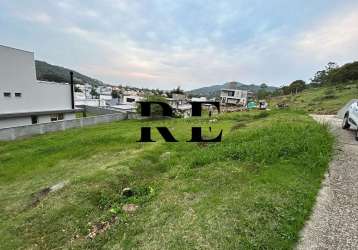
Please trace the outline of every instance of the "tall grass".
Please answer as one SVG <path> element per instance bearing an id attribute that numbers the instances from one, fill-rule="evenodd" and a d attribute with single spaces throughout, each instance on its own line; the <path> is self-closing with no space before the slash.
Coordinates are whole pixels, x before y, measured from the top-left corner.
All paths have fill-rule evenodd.
<path id="1" fill-rule="evenodd" d="M 0 144 L 0 244 L 3 249 L 28 248 L 66 248 L 162 249 L 289 249 L 297 242 L 298 233 L 309 215 L 330 157 L 333 140 L 325 127 L 315 123 L 312 119 L 303 113 L 287 111 L 236 113 L 220 115 L 215 122 L 209 122 L 209 118 L 193 119 L 175 119 L 156 121 L 126 121 L 55 133 L 18 141 Z M 141 126 L 167 126 L 180 143 L 165 143 L 154 130 L 153 137 L 159 142 L 153 143 L 137 143 Z M 223 141 L 219 143 L 188 143 L 192 126 L 202 126 L 206 137 L 214 137 L 223 129 Z M 68 183 L 63 190 L 47 195 L 36 207 L 29 207 L 32 194 L 64 180 Z M 93 239 L 86 238 L 93 225 L 105 222 L 112 223 L 109 229 L 99 234 Z M 122 206 L 129 203 L 137 204 L 139 208 L 133 215 L 122 212 Z M 134 191 L 134 196 L 127 198 L 120 194 L 124 187 L 131 187 Z"/>

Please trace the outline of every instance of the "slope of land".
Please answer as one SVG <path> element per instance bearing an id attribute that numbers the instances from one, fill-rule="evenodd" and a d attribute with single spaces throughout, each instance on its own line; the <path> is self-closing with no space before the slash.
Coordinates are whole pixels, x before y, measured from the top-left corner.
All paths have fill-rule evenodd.
<path id="1" fill-rule="evenodd" d="M 234 88 L 244 90 L 249 90 L 255 92 L 256 92 L 261 89 L 261 87 L 257 85 L 249 84 L 251 85 L 241 83 L 239 82 L 229 82 L 224 84 L 218 85 L 214 85 L 206 87 L 204 87 L 192 90 L 187 92 L 188 94 L 198 96 L 203 96 L 211 98 L 214 97 L 219 97 L 220 95 L 220 90 L 224 88 Z M 266 90 L 270 92 L 272 92 L 276 89 L 278 89 L 275 87 L 267 86 Z"/>
<path id="2" fill-rule="evenodd" d="M 332 139 L 326 127 L 318 124 L 305 113 L 286 111 L 281 111 L 222 114 L 215 123 L 206 118 L 194 119 L 175 119 L 156 121 L 124 121 L 96 126 L 53 133 L 17 141 L 0 143 L 0 244 L 2 249 L 48 249 L 63 248 L 86 249 L 287 249 L 294 246 L 305 221 L 309 216 L 331 155 Z M 153 133 L 156 143 L 137 143 L 141 126 L 167 126 L 181 142 L 175 143 L 165 143 L 159 137 L 157 132 Z M 215 136 L 223 128 L 223 142 L 214 144 L 198 143 L 187 143 L 192 126 L 202 126 L 206 132 L 211 125 L 213 131 L 211 136 Z M 129 214 L 122 211 L 122 206 L 128 204 L 140 206 L 135 212 Z M 122 188 L 131 187 L 134 194 L 129 197 L 122 195 Z"/>
<path id="3" fill-rule="evenodd" d="M 277 105 L 279 103 L 284 103 L 288 104 L 290 108 L 297 109 L 301 109 L 311 113 L 322 114 L 335 114 L 348 102 L 352 99 L 358 99 L 358 84 L 351 84 L 349 85 L 344 85 L 332 86 L 324 87 L 312 88 L 307 89 L 300 93 L 296 95 L 287 95 L 283 96 L 275 97 L 270 100 L 270 104 L 272 107 Z"/>
<path id="4" fill-rule="evenodd" d="M 70 71 L 74 71 L 74 80 L 78 83 L 88 83 L 96 86 L 100 85 L 104 85 L 104 83 L 96 79 L 89 77 L 78 72 L 70 69 L 54 65 L 49 64 L 45 62 L 36 60 L 35 62 L 37 79 L 40 80 L 44 80 L 58 82 L 69 82 L 69 77 Z"/>

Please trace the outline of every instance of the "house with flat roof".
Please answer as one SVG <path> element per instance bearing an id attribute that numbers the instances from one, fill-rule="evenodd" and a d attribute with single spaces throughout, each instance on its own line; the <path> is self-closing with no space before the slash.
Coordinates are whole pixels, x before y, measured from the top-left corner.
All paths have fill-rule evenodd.
<path id="1" fill-rule="evenodd" d="M 35 68 L 34 53 L 0 45 L 0 128 L 7 128 L 62 120 L 75 119 L 75 112 L 80 112 L 80 109 L 75 109 L 73 94 L 73 85 L 66 83 L 60 83 L 37 81 Z"/>
<path id="2" fill-rule="evenodd" d="M 252 97 L 252 92 L 245 90 L 236 89 L 232 88 L 234 89 L 221 89 L 220 97 L 220 101 L 222 105 L 229 105 L 246 106 L 248 102 L 248 99 Z"/>

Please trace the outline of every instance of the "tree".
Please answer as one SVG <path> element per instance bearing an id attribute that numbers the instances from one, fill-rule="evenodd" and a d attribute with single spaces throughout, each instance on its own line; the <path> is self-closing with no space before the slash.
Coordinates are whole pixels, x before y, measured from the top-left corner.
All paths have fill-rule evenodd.
<path id="1" fill-rule="evenodd" d="M 167 101 L 164 97 L 156 95 L 150 95 L 152 96 L 147 96 L 145 97 L 145 101 L 159 102 L 166 103 L 167 103 Z M 151 105 L 151 115 L 155 115 L 160 116 L 162 115 L 162 107 L 158 104 L 155 104 Z M 140 105 L 138 104 L 136 109 L 138 113 L 141 113 Z"/>
<path id="2" fill-rule="evenodd" d="M 292 82 L 289 87 L 290 91 L 292 94 L 296 94 L 303 91 L 306 87 L 306 85 L 305 81 L 301 80 L 297 80 L 293 82 Z"/>
<path id="3" fill-rule="evenodd" d="M 291 93 L 291 91 L 289 86 L 284 86 L 281 88 L 283 95 L 287 95 Z"/>
<path id="4" fill-rule="evenodd" d="M 268 88 L 267 84 L 263 83 L 260 85 L 261 90 L 262 89 L 267 89 Z"/>
<path id="5" fill-rule="evenodd" d="M 269 96 L 270 92 L 269 93 L 266 89 L 262 88 L 261 89 L 257 91 L 257 98 L 260 99 L 264 99 Z"/>
<path id="6" fill-rule="evenodd" d="M 183 89 L 182 91 L 179 85 L 177 88 L 172 90 L 171 93 L 172 94 L 184 94 L 184 93 Z"/>
<path id="7" fill-rule="evenodd" d="M 334 62 L 329 62 L 325 67 L 325 69 L 327 73 L 331 72 L 331 71 L 336 69 L 339 68 L 338 64 Z"/>
<path id="8" fill-rule="evenodd" d="M 335 85 L 347 83 L 351 82 L 356 81 L 358 80 L 358 62 L 352 62 L 354 63 L 349 63 L 342 66 L 343 67 L 334 68 L 330 71 L 327 77 L 327 82 L 329 82 L 329 84 Z"/>
<path id="9" fill-rule="evenodd" d="M 52 82 L 57 82 L 62 83 L 69 82 L 69 77 L 67 78 L 63 77 L 59 75 L 51 74 L 42 74 L 39 78 L 40 80 Z"/>
<path id="10" fill-rule="evenodd" d="M 79 87 L 75 86 L 74 89 L 75 92 L 82 92 L 82 91 Z"/>
<path id="11" fill-rule="evenodd" d="M 93 86 L 90 92 L 90 95 L 93 96 L 91 97 L 96 99 L 100 96 L 99 95 L 94 87 Z"/>
<path id="12" fill-rule="evenodd" d="M 311 80 L 310 85 L 313 85 L 311 86 L 316 87 L 324 84 L 326 80 L 327 74 L 325 70 L 319 70 L 321 71 L 317 71 L 314 76 Z"/>
<path id="13" fill-rule="evenodd" d="M 335 62 L 329 62 L 325 67 L 325 69 L 323 70 L 317 71 L 313 78 L 312 77 L 310 85 L 314 87 L 331 83 L 331 82 L 330 78 L 333 72 L 337 71 L 337 69 L 339 69 L 338 63 L 337 65 Z"/>
<path id="14" fill-rule="evenodd" d="M 120 91 L 114 90 L 113 89 L 111 93 L 112 97 L 112 98 L 116 99 L 120 97 Z"/>

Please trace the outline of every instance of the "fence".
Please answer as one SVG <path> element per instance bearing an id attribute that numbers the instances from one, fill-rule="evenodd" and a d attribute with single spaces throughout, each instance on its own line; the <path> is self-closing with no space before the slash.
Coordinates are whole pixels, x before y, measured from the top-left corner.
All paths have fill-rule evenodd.
<path id="1" fill-rule="evenodd" d="M 33 135 L 43 134 L 48 132 L 61 131 L 66 130 L 72 128 L 78 128 L 97 124 L 102 123 L 106 123 L 114 121 L 130 119 L 135 119 L 137 118 L 136 114 L 128 113 L 120 113 L 116 112 L 118 113 L 82 118 L 70 120 L 65 120 L 47 123 L 37 124 L 17 127 L 0 129 L 0 141 L 5 141 L 14 140 L 20 138 L 29 137 Z"/>
<path id="2" fill-rule="evenodd" d="M 121 112 L 115 109 L 108 107 L 102 106 L 104 107 L 96 107 L 84 105 L 76 105 L 76 107 L 81 108 L 83 109 L 85 113 L 91 113 L 89 114 L 99 115 L 112 114 L 121 113 Z"/>

